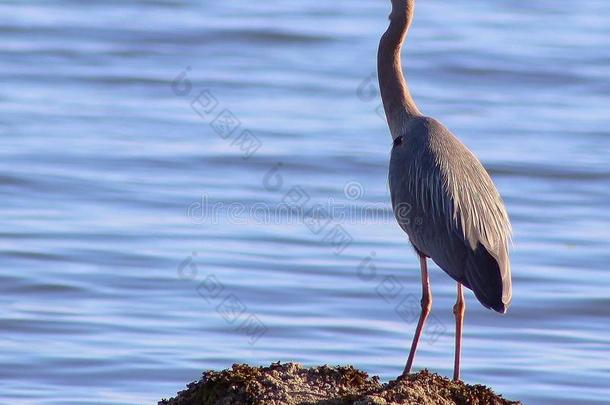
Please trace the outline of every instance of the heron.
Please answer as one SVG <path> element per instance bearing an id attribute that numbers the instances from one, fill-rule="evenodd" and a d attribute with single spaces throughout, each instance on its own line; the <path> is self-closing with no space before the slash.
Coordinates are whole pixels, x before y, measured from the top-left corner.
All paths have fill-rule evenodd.
<path id="1" fill-rule="evenodd" d="M 389 167 L 389 182 L 392 206 L 397 223 L 406 233 L 419 259 L 422 287 L 421 310 L 403 375 L 410 373 L 420 337 L 431 309 L 432 300 L 427 263 L 430 258 L 457 283 L 457 299 L 453 309 L 455 320 L 455 350 L 453 380 L 460 380 L 460 370 L 463 322 L 465 311 L 464 287 L 471 289 L 482 306 L 505 314 L 511 302 L 512 288 L 509 252 L 511 233 L 510 221 L 502 199 L 490 176 L 476 156 L 440 122 L 421 113 L 410 92 L 401 66 L 401 49 L 413 20 L 415 0 L 393 0 L 389 26 L 381 38 L 378 51 L 378 78 L 385 115 L 393 142 Z"/>

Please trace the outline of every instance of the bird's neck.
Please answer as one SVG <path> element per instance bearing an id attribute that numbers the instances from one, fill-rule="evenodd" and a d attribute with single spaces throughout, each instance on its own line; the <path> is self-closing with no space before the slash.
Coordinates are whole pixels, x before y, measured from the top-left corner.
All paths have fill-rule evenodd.
<path id="1" fill-rule="evenodd" d="M 401 135 L 400 130 L 408 119 L 421 115 L 410 93 L 405 79 L 402 72 L 401 59 L 401 48 L 412 21 L 414 12 L 415 0 L 392 0 L 392 9 L 389 26 L 380 41 L 378 55 L 378 76 L 382 100 L 386 116 L 392 135 L 393 139 Z"/>

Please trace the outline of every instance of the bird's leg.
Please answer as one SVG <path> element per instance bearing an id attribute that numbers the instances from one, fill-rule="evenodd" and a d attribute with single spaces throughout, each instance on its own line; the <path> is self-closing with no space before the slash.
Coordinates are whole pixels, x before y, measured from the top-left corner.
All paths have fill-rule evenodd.
<path id="1" fill-rule="evenodd" d="M 457 283 L 457 299 L 456 303 L 453 308 L 453 312 L 455 316 L 456 323 L 455 340 L 455 347 L 454 370 L 453 380 L 457 382 L 460 378 L 460 369 L 461 351 L 462 331 L 463 321 L 465 310 L 465 303 L 463 291 L 461 283 Z"/>
<path id="2" fill-rule="evenodd" d="M 422 284 L 422 288 L 421 311 L 418 323 L 412 343 L 407 363 L 402 375 L 410 373 L 414 359 L 418 343 L 427 318 L 430 312 L 432 304 L 432 300 L 429 281 L 426 258 L 425 256 L 420 256 L 420 263 Z"/>

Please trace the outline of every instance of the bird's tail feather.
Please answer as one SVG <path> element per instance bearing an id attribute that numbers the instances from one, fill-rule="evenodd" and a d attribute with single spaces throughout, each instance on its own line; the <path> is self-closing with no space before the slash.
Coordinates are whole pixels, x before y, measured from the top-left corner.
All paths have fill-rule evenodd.
<path id="1" fill-rule="evenodd" d="M 465 270 L 465 285 L 471 288 L 478 300 L 486 307 L 501 313 L 505 313 L 510 303 L 503 300 L 505 286 L 503 284 L 500 266 L 497 260 L 479 243 L 476 250 L 468 257 Z"/>

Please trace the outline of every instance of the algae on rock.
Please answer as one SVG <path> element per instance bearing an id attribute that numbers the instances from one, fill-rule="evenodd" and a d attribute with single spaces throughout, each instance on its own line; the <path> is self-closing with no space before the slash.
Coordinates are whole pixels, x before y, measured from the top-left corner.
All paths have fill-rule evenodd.
<path id="1" fill-rule="evenodd" d="M 480 385 L 469 385 L 462 382 L 455 382 L 425 370 L 384 384 L 380 384 L 378 377 L 369 377 L 367 373 L 348 366 L 333 367 L 325 366 L 305 368 L 295 363 L 282 364 L 278 362 L 266 367 L 256 367 L 235 364 L 231 369 L 218 372 L 214 371 L 205 372 L 201 380 L 190 384 L 174 398 L 160 401 L 158 405 L 407 405 L 516 405 L 521 403 L 506 400 L 495 394 L 487 387 Z"/>

